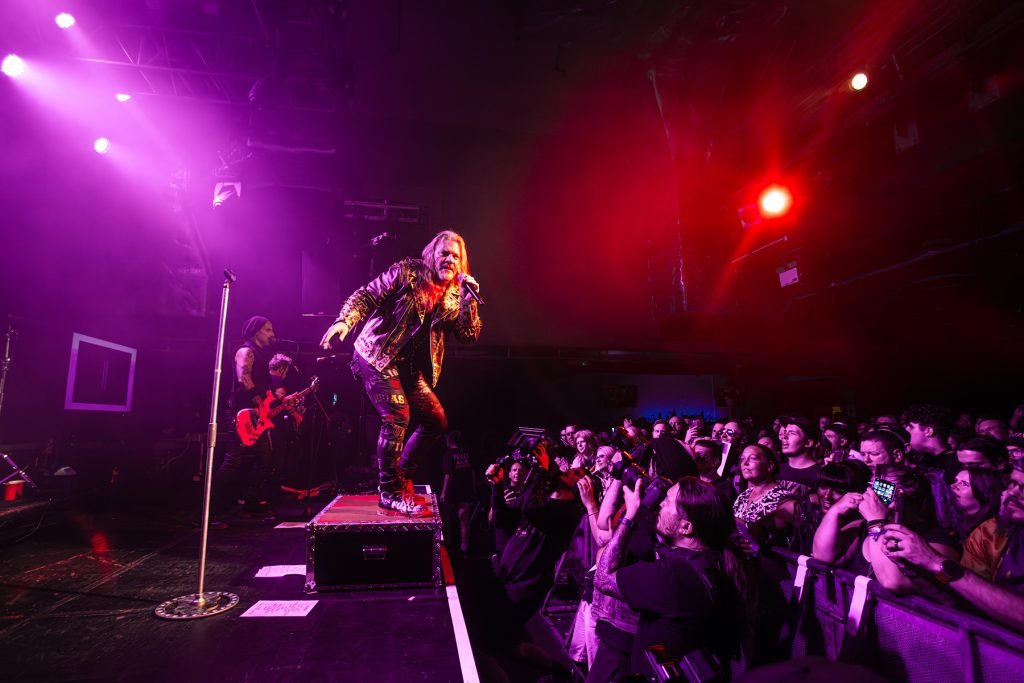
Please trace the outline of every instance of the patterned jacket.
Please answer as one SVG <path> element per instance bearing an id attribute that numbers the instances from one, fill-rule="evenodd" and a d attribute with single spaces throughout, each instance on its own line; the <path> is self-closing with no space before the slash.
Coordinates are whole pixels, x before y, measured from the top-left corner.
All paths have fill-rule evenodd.
<path id="1" fill-rule="evenodd" d="M 426 268 L 420 259 L 405 259 L 393 265 L 386 271 L 368 284 L 356 290 L 343 304 L 336 322 L 343 322 L 351 329 L 364 320 L 365 324 L 354 343 L 354 349 L 364 360 L 378 370 L 383 370 L 400 353 L 402 341 L 414 337 L 426 320 L 430 319 L 429 346 L 430 368 L 420 368 L 431 386 L 436 386 L 444 357 L 446 332 L 452 331 L 458 340 L 467 343 L 475 342 L 479 337 L 482 326 L 475 301 L 463 301 L 459 295 L 459 287 L 453 286 L 448 288 L 440 301 L 432 320 L 426 302 L 416 295 L 415 285 Z"/>

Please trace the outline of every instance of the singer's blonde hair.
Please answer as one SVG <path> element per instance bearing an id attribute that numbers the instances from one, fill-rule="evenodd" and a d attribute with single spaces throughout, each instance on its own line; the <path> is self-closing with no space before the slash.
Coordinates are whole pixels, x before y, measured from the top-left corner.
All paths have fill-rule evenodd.
<path id="1" fill-rule="evenodd" d="M 459 266 L 459 274 L 470 274 L 469 261 L 467 248 L 464 240 L 461 235 L 451 230 L 443 230 L 436 235 L 424 248 L 421 255 L 424 262 L 430 272 L 436 272 L 437 266 L 436 253 L 438 245 L 443 242 L 455 242 L 460 246 L 461 254 L 461 260 Z"/>

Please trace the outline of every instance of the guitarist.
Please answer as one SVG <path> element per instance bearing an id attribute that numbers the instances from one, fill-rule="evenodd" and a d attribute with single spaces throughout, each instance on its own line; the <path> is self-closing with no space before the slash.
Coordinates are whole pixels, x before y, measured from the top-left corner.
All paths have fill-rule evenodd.
<path id="1" fill-rule="evenodd" d="M 268 366 L 275 399 L 284 400 L 287 404 L 288 387 L 285 381 L 294 362 L 292 358 L 279 352 L 271 358 Z M 296 427 L 302 422 L 304 410 L 300 398 L 299 402 L 292 401 L 293 405 L 287 405 L 285 409 Z"/>
<path id="2" fill-rule="evenodd" d="M 273 452 L 270 431 L 264 432 L 254 444 L 247 447 L 242 444 L 232 429 L 232 442 L 224 459 L 214 478 L 214 488 L 221 502 L 221 512 L 231 507 L 231 501 L 244 497 L 243 510 L 249 517 L 271 518 L 275 515 L 269 503 L 273 472 Z M 269 364 L 270 358 L 269 349 L 275 338 L 274 327 L 268 318 L 256 315 L 248 319 L 242 327 L 241 341 L 233 350 L 233 390 L 228 403 L 232 416 L 243 408 L 257 408 L 259 399 L 264 399 L 274 389 Z"/>
<path id="3" fill-rule="evenodd" d="M 275 400 L 283 403 L 284 413 L 275 418 L 271 438 L 274 454 L 275 470 L 283 477 L 288 461 L 289 450 L 295 449 L 298 430 L 304 418 L 304 407 L 301 400 L 287 399 L 295 376 L 289 372 L 294 363 L 293 358 L 278 352 L 269 361 L 270 380 Z"/>

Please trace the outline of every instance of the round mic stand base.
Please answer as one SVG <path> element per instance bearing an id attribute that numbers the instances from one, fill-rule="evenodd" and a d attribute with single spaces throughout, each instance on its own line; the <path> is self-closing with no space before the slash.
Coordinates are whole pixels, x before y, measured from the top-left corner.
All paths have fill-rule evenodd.
<path id="1" fill-rule="evenodd" d="M 156 617 L 173 620 L 181 620 L 196 619 L 216 615 L 228 611 L 237 605 L 239 601 L 239 596 L 232 593 L 216 591 L 204 592 L 201 600 L 199 594 L 193 594 L 179 597 L 166 601 L 153 610 Z"/>
<path id="2" fill-rule="evenodd" d="M 197 593 L 171 599 L 162 603 L 153 611 L 156 617 L 174 620 L 186 620 L 207 617 L 225 612 L 236 606 L 240 598 L 232 593 L 204 590 L 205 572 L 211 503 L 212 471 L 216 443 L 219 391 L 230 285 L 237 279 L 234 273 L 226 268 L 222 298 L 212 386 L 210 417 L 205 467 L 203 505 L 200 532 L 200 551 Z"/>

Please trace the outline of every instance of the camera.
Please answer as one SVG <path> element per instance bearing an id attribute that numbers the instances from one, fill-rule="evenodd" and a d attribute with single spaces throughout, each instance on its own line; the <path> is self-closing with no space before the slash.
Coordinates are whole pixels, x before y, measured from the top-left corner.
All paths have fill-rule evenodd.
<path id="1" fill-rule="evenodd" d="M 633 456 L 623 453 L 621 460 L 613 464 L 610 472 L 613 478 L 622 481 L 624 487 L 633 488 L 639 479 L 642 483 L 642 495 L 641 506 L 651 511 L 656 511 L 673 483 L 665 477 L 658 476 L 653 478 L 649 477 Z"/>
<path id="2" fill-rule="evenodd" d="M 509 450 L 507 454 L 498 459 L 492 466 L 495 471 L 488 479 L 495 484 L 500 480 L 499 470 L 507 473 L 514 463 L 519 462 L 530 468 L 531 472 L 541 468 L 541 463 L 534 451 L 539 444 L 549 448 L 554 442 L 544 430 L 536 428 L 520 427 L 505 444 Z"/>
<path id="3" fill-rule="evenodd" d="M 517 450 L 498 459 L 493 465 L 495 470 L 493 474 L 488 477 L 492 484 L 497 484 L 501 478 L 500 472 L 508 472 L 514 463 L 518 462 L 530 468 L 531 472 L 542 465 L 537 457 L 529 451 L 524 451 Z"/>

